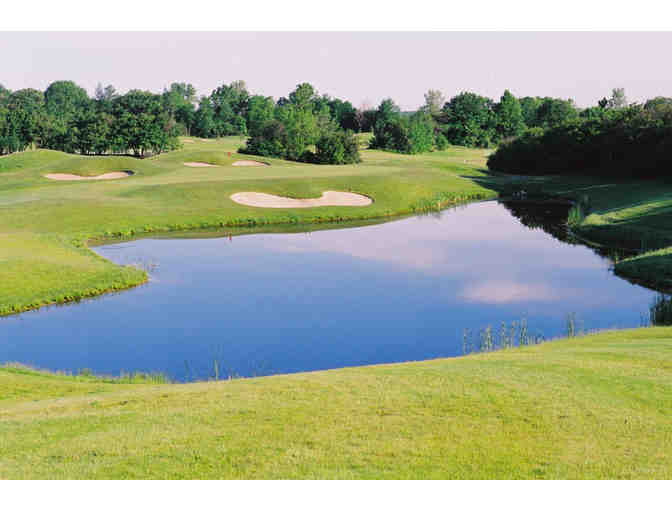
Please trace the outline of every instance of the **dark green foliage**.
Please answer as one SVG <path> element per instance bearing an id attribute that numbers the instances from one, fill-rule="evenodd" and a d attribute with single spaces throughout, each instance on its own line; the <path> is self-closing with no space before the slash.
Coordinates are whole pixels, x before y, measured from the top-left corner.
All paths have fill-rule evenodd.
<path id="1" fill-rule="evenodd" d="M 73 81 L 55 81 L 46 90 L 44 94 L 45 106 L 47 113 L 56 117 L 68 117 L 89 108 L 91 101 L 88 96 L 86 90 L 78 86 Z"/>
<path id="2" fill-rule="evenodd" d="M 316 144 L 316 150 L 314 159 L 316 163 L 331 164 L 349 164 L 362 162 L 359 152 L 357 139 L 351 130 L 345 131 L 339 130 L 322 135 Z"/>
<path id="3" fill-rule="evenodd" d="M 223 85 L 217 88 L 210 96 L 210 103 L 213 109 L 213 126 L 211 132 L 216 137 L 247 134 L 247 129 L 246 114 L 248 105 L 249 95 L 244 81 L 235 81 L 228 85 Z"/>
<path id="4" fill-rule="evenodd" d="M 256 95 L 249 98 L 247 112 L 246 123 L 249 135 L 254 136 L 259 134 L 262 128 L 267 121 L 271 120 L 274 116 L 275 103 L 271 97 L 265 97 L 260 95 Z"/>
<path id="5" fill-rule="evenodd" d="M 375 148 L 409 154 L 428 152 L 434 149 L 436 128 L 432 115 L 423 109 L 409 115 L 402 115 L 398 108 L 391 99 L 387 99 L 382 102 L 377 111 L 373 137 L 370 143 L 370 148 Z"/>
<path id="6" fill-rule="evenodd" d="M 204 138 L 215 137 L 214 109 L 209 98 L 204 96 L 201 99 L 199 103 L 199 107 L 194 116 L 194 120 L 192 128 L 192 134 Z"/>
<path id="7" fill-rule="evenodd" d="M 507 89 L 502 96 L 499 103 L 495 106 L 496 120 L 496 128 L 497 138 L 500 140 L 518 136 L 524 131 L 525 127 L 522 110 L 520 103 Z"/>
<path id="8" fill-rule="evenodd" d="M 658 294 L 655 298 L 650 307 L 650 325 L 655 326 L 668 326 L 672 325 L 672 296 L 662 294 Z"/>
<path id="9" fill-rule="evenodd" d="M 435 141 L 435 124 L 431 114 L 420 111 L 412 115 L 408 121 L 407 135 L 408 141 L 408 153 L 413 154 L 428 152 L 433 150 Z"/>
<path id="10" fill-rule="evenodd" d="M 447 139 L 443 134 L 444 133 L 439 132 L 436 136 L 435 142 L 436 148 L 438 151 L 445 150 L 449 145 L 449 143 Z"/>
<path id="11" fill-rule="evenodd" d="M 270 97 L 254 96 L 248 102 L 248 117 L 250 124 L 249 138 L 245 147 L 240 152 L 265 156 L 283 158 L 288 160 L 332 164 L 340 164 L 355 163 L 360 161 L 357 142 L 352 132 L 346 133 L 340 125 L 348 120 L 350 114 L 354 120 L 354 110 L 350 104 L 324 96 L 318 96 L 311 84 L 304 83 L 297 86 L 287 99 L 282 99 L 274 106 Z M 314 145 L 317 152 L 311 151 Z"/>
<path id="12" fill-rule="evenodd" d="M 464 92 L 452 98 L 444 105 L 440 119 L 441 131 L 451 144 L 473 147 L 489 147 L 494 141 L 496 137 L 496 115 L 494 111 L 494 104 L 491 99 L 469 92 Z"/>
<path id="13" fill-rule="evenodd" d="M 539 128 L 527 131 L 523 136 L 501 146 L 488 160 L 488 167 L 497 171 L 535 175 L 552 174 L 566 174 L 597 175 L 615 178 L 625 177 L 648 178 L 667 176 L 672 165 L 672 112 L 667 114 L 640 106 L 632 106 L 621 109 L 613 109 L 601 116 L 592 115 L 586 118 L 575 118 L 545 131 Z"/>

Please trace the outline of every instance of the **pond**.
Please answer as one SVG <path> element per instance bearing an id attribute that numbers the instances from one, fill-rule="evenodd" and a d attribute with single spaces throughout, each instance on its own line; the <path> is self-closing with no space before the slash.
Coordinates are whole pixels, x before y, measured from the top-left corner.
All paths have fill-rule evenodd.
<path id="1" fill-rule="evenodd" d="M 561 223 L 565 210 L 542 207 L 528 210 L 489 201 L 428 215 L 407 218 L 376 225 L 287 234 L 263 234 L 201 239 L 145 239 L 94 248 L 101 255 L 119 264 L 140 263 L 150 269 L 150 283 L 137 288 L 70 305 L 50 307 L 0 320 L 0 362 L 15 361 L 42 368 L 75 372 L 86 367 L 95 373 L 117 375 L 122 371 L 161 372 L 178 381 L 211 378 L 217 369 L 219 377 L 264 375 L 462 355 L 464 331 L 526 319 L 530 333 L 548 338 L 565 334 L 567 314 L 575 314 L 577 326 L 586 330 L 640 326 L 655 293 L 612 275 L 609 261 L 583 245 L 570 244 Z"/>

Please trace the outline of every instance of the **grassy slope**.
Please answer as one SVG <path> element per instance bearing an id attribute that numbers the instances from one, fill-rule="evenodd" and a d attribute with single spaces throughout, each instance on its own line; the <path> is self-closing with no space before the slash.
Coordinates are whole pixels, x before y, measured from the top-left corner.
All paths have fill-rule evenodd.
<path id="1" fill-rule="evenodd" d="M 554 193 L 577 200 L 588 197 L 591 213 L 579 224 L 572 228 L 584 240 L 613 248 L 645 249 L 644 255 L 617 261 L 614 268 L 616 274 L 658 289 L 672 289 L 672 187 L 669 182 L 660 180 L 612 181 L 586 177 L 518 177 L 490 175 L 484 177 L 475 177 L 476 181 L 488 188 L 505 193 L 523 188 L 535 192 Z"/>
<path id="2" fill-rule="evenodd" d="M 672 477 L 672 328 L 651 328 L 604 333 L 530 347 L 460 358 L 249 379 L 180 385 L 129 385 L 104 383 L 0 368 L 0 478 L 667 478 Z"/>
<path id="3" fill-rule="evenodd" d="M 86 250 L 85 241 L 94 238 L 118 238 L 150 232 L 175 231 L 211 227 L 227 228 L 271 224 L 321 223 L 330 221 L 378 218 L 436 206 L 436 198 L 461 200 L 496 194 L 460 175 L 481 175 L 477 169 L 484 166 L 485 151 L 455 148 L 439 153 L 413 157 L 366 150 L 363 165 L 322 166 L 270 160 L 270 167 L 235 167 L 230 164 L 237 159 L 251 159 L 234 153 L 243 139 L 228 138 L 217 141 L 185 143 L 183 150 L 144 160 L 122 157 L 83 157 L 44 150 L 21 153 L 0 159 L 0 234 L 4 248 L 0 255 L 0 315 L 97 294 L 109 290 L 125 288 L 144 282 L 146 274 L 138 269 L 116 267 Z M 371 196 L 375 202 L 367 208 L 330 207 L 294 210 L 264 209 L 242 206 L 231 201 L 228 196 L 237 191 L 262 191 L 296 197 L 318 197 L 323 190 L 353 190 Z M 127 179 L 95 182 L 51 181 L 42 175 L 53 172 L 95 175 L 116 170 L 133 170 L 135 175 Z M 209 162 L 220 166 L 213 168 L 189 168 L 182 163 L 190 161 Z"/>

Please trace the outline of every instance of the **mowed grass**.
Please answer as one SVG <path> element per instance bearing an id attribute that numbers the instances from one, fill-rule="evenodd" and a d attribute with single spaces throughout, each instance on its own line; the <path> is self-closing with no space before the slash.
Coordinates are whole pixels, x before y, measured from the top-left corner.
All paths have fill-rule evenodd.
<path id="1" fill-rule="evenodd" d="M 130 385 L 47 375 L 14 368 L 0 368 L 0 478 L 458 478 L 536 478 L 549 479 L 580 478 L 668 478 L 672 477 L 672 328 L 647 328 L 601 333 L 534 346 L 460 358 L 227 381 L 184 384 Z"/>
<path id="2" fill-rule="evenodd" d="M 139 269 L 117 267 L 89 252 L 86 245 L 89 240 L 114 240 L 150 233 L 216 228 L 242 234 L 241 227 L 306 224 L 378 219 L 480 198 L 493 197 L 497 194 L 466 177 L 481 174 L 487 152 L 460 148 L 414 157 L 376 151 L 364 151 L 363 164 L 338 166 L 304 164 L 238 154 L 236 149 L 245 142 L 241 137 L 212 140 L 184 139 L 183 149 L 144 160 L 119 156 L 84 157 L 45 150 L 30 151 L 0 158 L 0 233 L 4 247 L 0 254 L 0 314 L 13 313 L 51 303 L 60 303 L 136 285 L 145 281 L 146 275 Z M 352 191 L 370 196 L 375 202 L 369 207 L 327 207 L 304 209 L 263 209 L 236 204 L 228 197 L 238 191 L 258 191 L 299 198 L 318 197 L 326 190 Z M 105 181 L 52 181 L 43 176 L 48 173 L 67 173 L 88 176 L 123 170 L 133 171 L 134 175 L 125 179 Z M 251 159 L 272 163 L 264 167 L 232 166 L 233 161 Z M 184 162 L 204 162 L 218 166 L 196 168 L 184 166 Z"/>

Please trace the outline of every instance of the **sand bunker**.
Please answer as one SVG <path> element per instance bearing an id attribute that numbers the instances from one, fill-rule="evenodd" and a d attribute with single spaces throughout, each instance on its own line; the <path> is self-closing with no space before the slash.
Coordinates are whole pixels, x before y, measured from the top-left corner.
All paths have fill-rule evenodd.
<path id="1" fill-rule="evenodd" d="M 195 143 L 194 140 L 183 140 L 183 143 Z"/>
<path id="2" fill-rule="evenodd" d="M 251 160 L 239 160 L 234 162 L 232 165 L 235 166 L 269 166 L 269 164 L 264 162 L 257 161 Z"/>
<path id="3" fill-rule="evenodd" d="M 54 180 L 68 181 L 89 180 L 105 180 L 125 178 L 131 176 L 135 172 L 129 171 L 120 171 L 116 172 L 111 172 L 96 176 L 84 176 L 62 173 L 52 173 L 44 175 L 46 178 Z"/>
<path id="4" fill-rule="evenodd" d="M 311 199 L 297 199 L 256 192 L 242 192 L 231 195 L 231 199 L 235 202 L 244 205 L 256 207 L 273 208 L 304 208 L 328 206 L 366 206 L 371 204 L 372 200 L 368 197 L 356 193 L 333 191 L 324 191 L 321 198 Z"/>
<path id="5" fill-rule="evenodd" d="M 208 163 L 198 162 L 185 162 L 184 165 L 190 167 L 215 167 L 218 165 L 213 165 Z"/>

